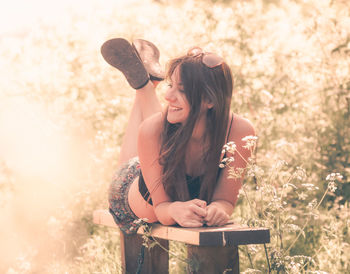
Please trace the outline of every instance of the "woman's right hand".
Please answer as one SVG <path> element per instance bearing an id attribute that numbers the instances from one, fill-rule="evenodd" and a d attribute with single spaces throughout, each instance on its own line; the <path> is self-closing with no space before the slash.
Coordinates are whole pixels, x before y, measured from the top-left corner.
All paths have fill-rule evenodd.
<path id="1" fill-rule="evenodd" d="M 184 202 L 179 201 L 173 202 L 169 205 L 169 214 L 174 220 L 178 224 L 183 227 L 199 227 L 203 226 L 204 220 L 206 216 L 206 202 L 202 200 L 198 199 L 195 199 Z"/>

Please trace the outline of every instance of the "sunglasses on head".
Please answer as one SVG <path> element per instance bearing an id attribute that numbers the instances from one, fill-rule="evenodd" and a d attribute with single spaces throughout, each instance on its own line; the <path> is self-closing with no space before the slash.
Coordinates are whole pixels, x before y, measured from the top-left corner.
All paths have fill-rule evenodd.
<path id="1" fill-rule="evenodd" d="M 223 58 L 214 53 L 208 52 L 203 52 L 203 50 L 199 47 L 193 47 L 188 51 L 187 55 L 192 57 L 196 57 L 197 56 L 202 55 L 202 59 L 201 59 L 203 64 L 210 68 L 214 68 L 223 64 L 224 61 Z"/>

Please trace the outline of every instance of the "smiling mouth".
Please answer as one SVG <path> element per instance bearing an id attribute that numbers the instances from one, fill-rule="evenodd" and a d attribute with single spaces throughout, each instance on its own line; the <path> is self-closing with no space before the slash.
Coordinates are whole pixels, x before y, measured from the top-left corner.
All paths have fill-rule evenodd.
<path id="1" fill-rule="evenodd" d="M 178 111 L 182 109 L 177 107 L 171 106 L 169 106 L 169 110 L 172 111 Z"/>

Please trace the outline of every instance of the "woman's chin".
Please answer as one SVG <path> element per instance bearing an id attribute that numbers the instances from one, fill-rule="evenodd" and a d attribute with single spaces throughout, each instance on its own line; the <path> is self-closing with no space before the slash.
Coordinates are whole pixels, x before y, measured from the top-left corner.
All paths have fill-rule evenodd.
<path id="1" fill-rule="evenodd" d="M 176 124 L 177 122 L 171 119 L 167 118 L 168 123 L 172 124 Z"/>
<path id="2" fill-rule="evenodd" d="M 167 121 L 171 124 L 175 124 L 180 123 L 182 122 L 178 120 L 180 119 L 171 116 L 169 115 L 167 117 Z"/>

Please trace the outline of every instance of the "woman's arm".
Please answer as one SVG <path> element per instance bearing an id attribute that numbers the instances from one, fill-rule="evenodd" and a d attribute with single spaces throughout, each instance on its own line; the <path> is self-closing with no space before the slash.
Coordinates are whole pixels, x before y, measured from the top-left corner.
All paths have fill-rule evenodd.
<path id="1" fill-rule="evenodd" d="M 243 177 L 238 179 L 228 178 L 229 167 L 225 167 L 222 171 L 212 199 L 212 203 L 207 206 L 207 216 L 205 219 L 208 225 L 221 225 L 225 223 L 229 220 L 229 216 L 233 213 L 233 210 L 237 201 L 239 191 L 242 185 Z M 234 154 L 226 152 L 226 157 L 233 157 L 234 161 L 230 165 L 233 169 L 245 168 L 248 160 L 251 154 L 249 150 L 243 147 L 246 143 L 241 139 L 247 136 L 256 134 L 251 123 L 247 120 L 235 114 L 231 129 L 229 133 L 228 141 L 236 143 L 236 150 Z"/>
<path id="2" fill-rule="evenodd" d="M 160 137 L 162 130 L 162 114 L 158 113 L 145 120 L 141 125 L 139 129 L 138 142 L 138 152 L 142 173 L 147 187 L 151 195 L 153 206 L 157 219 L 164 225 L 172 225 L 176 223 L 182 226 L 189 227 L 197 227 L 203 225 L 203 219 L 206 214 L 205 208 L 206 204 L 205 202 L 197 199 L 185 202 L 173 202 L 166 193 L 161 180 L 162 178 L 162 168 L 158 161 L 160 149 Z"/>

